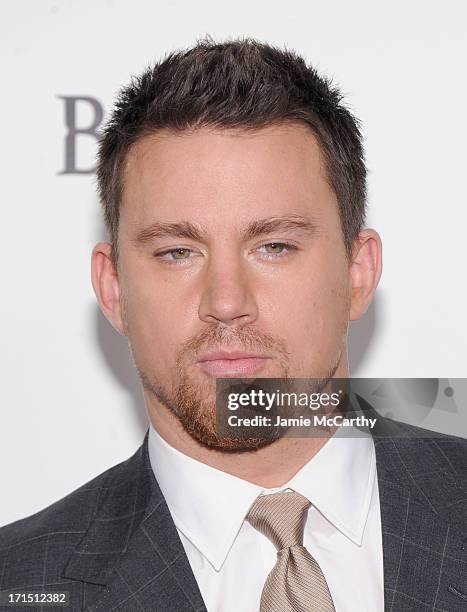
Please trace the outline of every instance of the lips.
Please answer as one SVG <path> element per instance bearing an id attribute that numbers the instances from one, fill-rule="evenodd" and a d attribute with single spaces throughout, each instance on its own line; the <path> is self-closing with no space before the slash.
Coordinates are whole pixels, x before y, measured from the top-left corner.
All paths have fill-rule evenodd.
<path id="1" fill-rule="evenodd" d="M 263 368 L 269 357 L 264 355 L 249 353 L 242 351 L 216 351 L 204 354 L 200 357 L 197 363 L 201 370 L 207 374 L 212 376 L 231 377 L 240 377 L 244 375 L 254 374 Z"/>

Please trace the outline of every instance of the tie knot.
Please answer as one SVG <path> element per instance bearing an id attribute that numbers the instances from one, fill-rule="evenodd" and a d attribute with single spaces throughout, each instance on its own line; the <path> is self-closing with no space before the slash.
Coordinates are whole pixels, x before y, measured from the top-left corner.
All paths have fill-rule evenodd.
<path id="1" fill-rule="evenodd" d="M 269 538 L 278 550 L 298 545 L 303 545 L 303 536 L 307 510 L 311 504 L 305 497 L 294 491 L 262 495 L 258 497 L 250 509 L 246 518 L 252 526 Z"/>

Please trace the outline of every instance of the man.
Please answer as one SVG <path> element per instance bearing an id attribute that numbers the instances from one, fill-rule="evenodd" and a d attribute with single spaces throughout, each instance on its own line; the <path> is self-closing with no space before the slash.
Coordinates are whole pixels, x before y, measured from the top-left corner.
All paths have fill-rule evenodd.
<path id="1" fill-rule="evenodd" d="M 142 445 L 134 455 L 43 511 L 0 529 L 0 590 L 37 592 L 68 591 L 72 610 L 105 611 L 292 611 L 463 610 L 467 609 L 466 470 L 466 441 L 380 418 L 374 431 L 341 436 L 334 429 L 323 436 L 263 438 L 221 436 L 216 426 L 216 379 L 243 377 L 332 380 L 348 378 L 347 335 L 349 321 L 359 319 L 369 306 L 381 275 L 381 241 L 376 231 L 364 227 L 366 174 L 358 122 L 341 103 L 341 94 L 296 55 L 249 39 L 217 44 L 208 40 L 185 52 L 171 54 L 125 87 L 101 139 L 98 157 L 98 186 L 110 240 L 96 245 L 92 254 L 92 282 L 100 307 L 115 329 L 126 336 L 143 386 L 150 426 Z"/>

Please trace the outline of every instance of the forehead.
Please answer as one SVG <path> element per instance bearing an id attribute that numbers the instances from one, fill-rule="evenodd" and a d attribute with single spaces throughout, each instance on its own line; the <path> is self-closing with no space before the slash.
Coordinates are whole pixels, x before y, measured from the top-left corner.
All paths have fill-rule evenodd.
<path id="1" fill-rule="evenodd" d="M 200 128 L 195 131 L 177 133 L 167 130 L 144 136 L 132 146 L 127 156 L 123 176 L 123 189 L 120 221 L 138 224 L 155 218 L 170 221 L 177 217 L 189 218 L 194 217 L 201 221 L 221 217 L 225 224 L 232 220 L 246 219 L 265 214 L 281 214 L 293 212 L 298 214 L 315 213 L 335 200 L 334 195 L 327 182 L 323 156 L 316 138 L 306 124 L 286 123 L 253 130 Z"/>

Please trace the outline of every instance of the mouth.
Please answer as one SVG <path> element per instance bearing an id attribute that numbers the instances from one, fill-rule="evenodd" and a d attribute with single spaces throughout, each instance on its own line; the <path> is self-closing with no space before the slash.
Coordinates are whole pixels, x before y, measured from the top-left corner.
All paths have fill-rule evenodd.
<path id="1" fill-rule="evenodd" d="M 208 353 L 201 356 L 197 362 L 198 367 L 206 374 L 211 376 L 228 377 L 240 377 L 255 374 L 261 370 L 270 358 L 267 356 L 236 351 L 233 352 L 221 351 Z"/>

